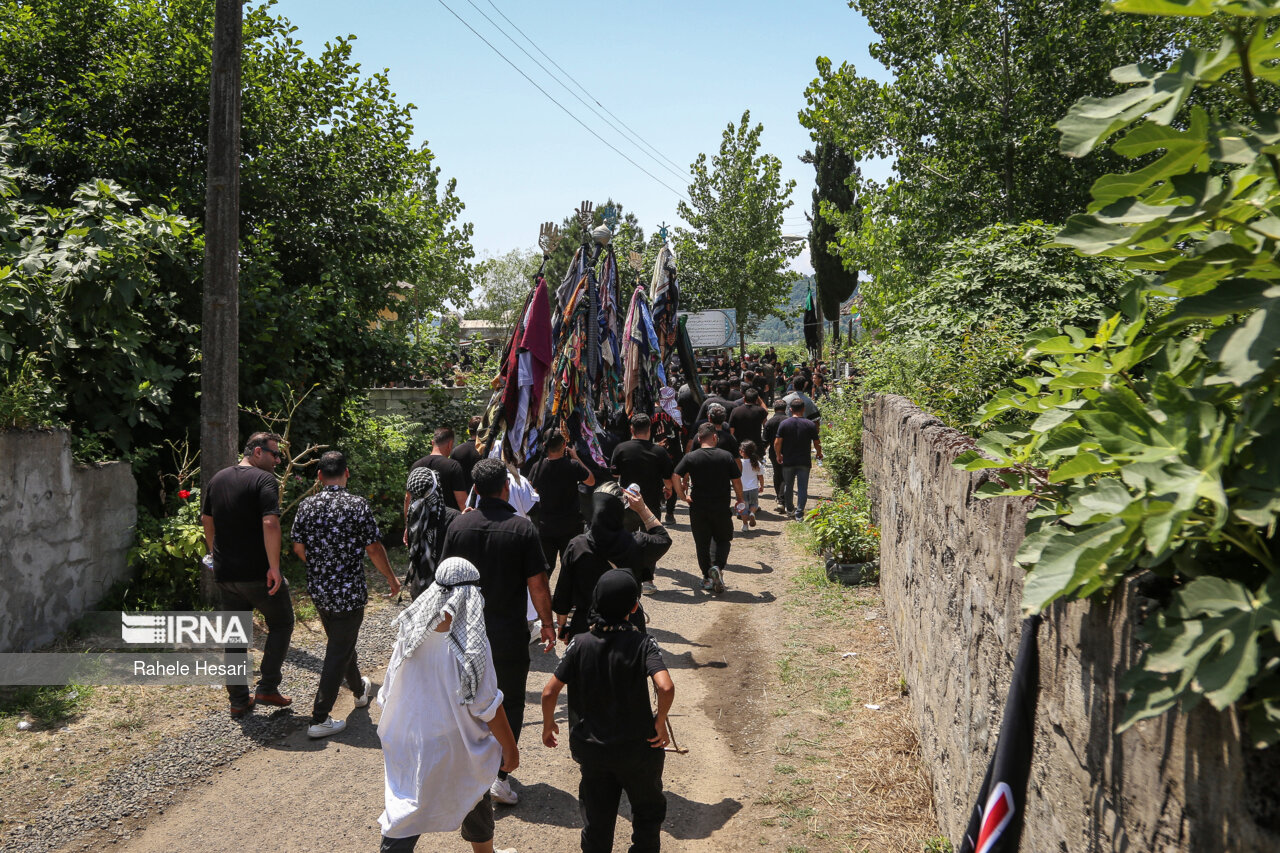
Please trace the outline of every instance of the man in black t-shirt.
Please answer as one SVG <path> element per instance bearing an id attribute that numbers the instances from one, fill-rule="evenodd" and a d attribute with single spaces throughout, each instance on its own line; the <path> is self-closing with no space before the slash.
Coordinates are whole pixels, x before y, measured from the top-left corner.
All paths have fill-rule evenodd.
<path id="1" fill-rule="evenodd" d="M 795 397 L 790 403 L 791 417 L 779 425 L 774 442 L 774 448 L 782 468 L 783 485 L 782 500 L 785 512 L 792 513 L 794 497 L 794 517 L 797 521 L 802 520 L 807 498 L 808 483 L 811 465 L 810 446 L 816 447 L 817 458 L 821 460 L 823 456 L 818 427 L 814 422 L 804 417 L 805 401 Z"/>
<path id="2" fill-rule="evenodd" d="M 709 419 L 709 412 L 712 405 L 719 404 L 728 414 L 737 404 L 729 398 L 729 385 L 727 381 L 721 380 L 714 384 L 714 394 L 706 396 L 703 402 L 691 424 L 685 424 L 693 429 Z"/>
<path id="3" fill-rule="evenodd" d="M 248 438 L 240 464 L 218 471 L 205 486 L 202 503 L 202 522 L 206 546 L 213 559 L 213 568 L 224 611 L 261 611 L 268 629 L 260 667 L 261 677 L 252 695 L 247 684 L 227 684 L 231 717 L 243 717 L 258 703 L 284 707 L 293 701 L 278 691 L 282 678 L 281 666 L 288 649 L 294 624 L 294 615 L 287 581 L 280 572 L 280 558 L 282 541 L 278 484 L 273 472 L 282 455 L 279 446 L 281 436 L 259 431 Z M 227 654 L 248 654 L 246 648 L 227 648 Z"/>
<path id="4" fill-rule="evenodd" d="M 716 447 L 728 452 L 733 459 L 738 460 L 738 451 L 740 442 L 734 436 L 727 422 L 728 411 L 718 405 L 713 405 L 710 410 L 708 423 L 716 429 Z M 690 451 L 696 447 L 696 436 L 693 444 L 691 442 Z"/>
<path id="5" fill-rule="evenodd" d="M 469 492 L 472 486 L 470 475 L 473 466 L 481 457 L 477 449 L 477 435 L 482 419 L 478 416 L 474 416 L 469 419 L 468 428 L 469 437 L 468 441 L 454 447 L 449 456 L 453 461 L 458 462 L 462 470 L 464 487 L 463 491 Z"/>
<path id="6" fill-rule="evenodd" d="M 635 414 L 630 421 L 632 439 L 618 445 L 611 458 L 611 473 L 624 488 L 633 484 L 638 485 L 645 503 L 655 516 L 660 516 L 664 499 L 672 488 L 673 463 L 666 449 L 653 443 L 650 439 L 651 433 L 651 420 L 647 414 Z M 627 516 L 627 530 L 640 530 L 639 517 L 630 511 Z"/>
<path id="7" fill-rule="evenodd" d="M 617 569 L 604 573 L 596 585 L 592 609 L 595 623 L 589 632 L 575 635 L 542 692 L 543 744 L 554 749 L 560 729 L 554 720 L 558 696 L 565 686 L 569 687 L 570 751 L 581 770 L 579 797 L 582 817 L 581 848 L 586 853 L 612 850 L 620 794 L 625 790 L 632 812 L 632 851 L 658 851 L 667 806 L 661 780 L 668 740 L 667 719 L 676 691 L 655 639 L 632 628 L 627 619 L 639 606 L 640 589 L 629 571 Z M 657 699 L 656 714 L 649 704 L 648 680 L 652 679 Z"/>
<path id="8" fill-rule="evenodd" d="M 444 492 L 446 504 L 459 512 L 465 507 L 470 486 L 468 485 L 469 475 L 465 473 L 461 464 L 449 457 L 454 448 L 455 434 L 450 427 L 442 427 L 434 430 L 432 453 L 415 461 L 409 470 L 425 466 L 436 472 Z M 406 520 L 410 500 L 409 496 L 406 492 L 405 503 Z"/>
<path id="9" fill-rule="evenodd" d="M 785 509 L 782 503 L 782 482 L 781 465 L 778 461 L 773 444 L 777 434 L 777 429 L 787 418 L 787 403 L 780 397 L 773 402 L 774 415 L 765 423 L 762 432 L 762 439 L 766 447 L 772 470 L 772 484 L 776 501 L 775 512 L 782 513 Z"/>
<path id="10" fill-rule="evenodd" d="M 593 486 L 595 482 L 594 474 L 578 459 L 577 451 L 569 447 L 567 454 L 564 436 L 557 429 L 547 432 L 545 440 L 545 457 L 537 461 L 530 470 L 528 478 L 539 496 L 539 510 L 538 530 L 549 573 L 555 570 L 558 557 L 573 538 L 582 533 L 584 522 L 581 512 L 578 485 Z"/>
<path id="11" fill-rule="evenodd" d="M 550 603 L 548 575 L 537 530 L 529 519 L 519 516 L 509 502 L 510 483 L 505 465 L 500 460 L 486 458 L 477 463 L 471 474 L 480 502 L 475 510 L 460 515 L 448 528 L 443 547 L 443 557 L 462 557 L 479 570 L 486 629 L 490 642 L 497 685 L 504 695 L 503 706 L 514 735 L 518 742 L 524 716 L 526 683 L 530 664 L 526 590 L 542 623 L 541 634 L 545 653 L 553 647 L 556 637 Z M 519 802 L 503 770 L 489 791 L 493 798 L 506 805 Z"/>
<path id="12" fill-rule="evenodd" d="M 743 501 L 740 464 L 727 451 L 716 448 L 716 429 L 708 422 L 700 426 L 697 433 L 698 448 L 686 454 L 676 466 L 674 483 L 677 494 L 690 505 L 690 524 L 700 569 L 703 575 L 702 590 L 719 593 L 724 591 L 722 570 L 726 565 L 733 534 L 731 507 L 728 501 L 728 493 L 731 485 L 737 502 Z M 685 482 L 685 478 L 692 480 L 692 497 Z"/>
<path id="13" fill-rule="evenodd" d="M 759 392 L 755 387 L 745 390 L 743 404 L 735 407 L 729 415 L 727 422 L 734 438 L 740 444 L 746 441 L 753 441 L 758 447 L 761 443 L 761 430 L 768 416 L 768 412 L 761 403 Z"/>

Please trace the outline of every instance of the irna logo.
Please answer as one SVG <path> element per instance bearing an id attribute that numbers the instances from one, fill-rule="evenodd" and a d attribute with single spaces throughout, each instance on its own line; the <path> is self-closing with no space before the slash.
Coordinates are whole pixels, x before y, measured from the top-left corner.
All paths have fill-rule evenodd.
<path id="1" fill-rule="evenodd" d="M 125 643 L 149 645 L 197 645 L 206 646 L 249 645 L 249 637 L 241 615 L 220 613 L 202 614 L 145 614 L 133 615 L 121 613 L 121 636 Z"/>

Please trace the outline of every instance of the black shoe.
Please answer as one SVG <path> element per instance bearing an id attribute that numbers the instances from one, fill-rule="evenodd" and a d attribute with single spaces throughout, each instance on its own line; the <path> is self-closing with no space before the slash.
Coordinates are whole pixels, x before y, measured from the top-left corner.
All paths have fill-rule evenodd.
<path id="1" fill-rule="evenodd" d="M 664 524 L 667 525 L 675 525 L 676 521 L 673 513 L 667 513 L 665 517 Z"/>

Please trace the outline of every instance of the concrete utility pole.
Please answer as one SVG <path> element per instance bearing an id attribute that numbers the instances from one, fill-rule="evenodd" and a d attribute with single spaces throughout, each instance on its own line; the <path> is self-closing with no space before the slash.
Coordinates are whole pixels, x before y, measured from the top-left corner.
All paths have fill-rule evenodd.
<path id="1" fill-rule="evenodd" d="M 205 230 L 206 238 L 202 316 L 201 413 L 201 480 L 205 485 L 216 472 L 235 463 L 238 427 L 238 333 L 239 167 L 241 148 L 241 78 L 242 0 L 216 0 L 212 57 Z M 202 594 L 207 602 L 213 599 L 212 573 L 202 572 Z"/>

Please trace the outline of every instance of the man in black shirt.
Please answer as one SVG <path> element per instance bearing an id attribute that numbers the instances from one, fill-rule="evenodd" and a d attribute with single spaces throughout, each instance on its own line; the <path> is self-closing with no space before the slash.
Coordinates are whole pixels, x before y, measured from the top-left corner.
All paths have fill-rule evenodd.
<path id="1" fill-rule="evenodd" d="M 472 486 L 470 474 L 475 463 L 481 458 L 476 446 L 477 434 L 482 420 L 480 416 L 474 416 L 469 419 L 468 428 L 469 437 L 468 441 L 454 447 L 449 456 L 452 460 L 459 463 L 463 473 L 464 491 L 469 492 Z"/>
<path id="2" fill-rule="evenodd" d="M 590 631 L 574 637 L 542 693 L 543 744 L 554 749 L 560 729 L 554 720 L 558 696 L 566 684 L 569 688 L 570 751 L 581 770 L 579 797 L 582 817 L 581 848 L 585 853 L 611 852 L 621 792 L 625 791 L 632 810 L 632 843 L 629 849 L 635 853 L 658 853 L 666 806 L 662 783 L 669 710 L 674 702 L 675 688 L 654 638 L 631 627 L 627 618 L 638 608 L 640 588 L 629 571 L 614 569 L 605 573 L 596 585 L 593 606 L 595 622 Z M 652 679 L 657 699 L 656 715 L 649 703 L 648 680 Z"/>
<path id="3" fill-rule="evenodd" d="M 480 588 L 484 598 L 485 625 L 492 649 L 495 677 L 504 697 L 503 706 L 514 735 L 519 739 L 525 709 L 525 690 L 529 668 L 529 631 L 526 619 L 526 593 L 542 622 L 541 635 L 545 652 L 553 648 L 556 637 L 552 619 L 547 569 L 538 534 L 531 521 L 518 515 L 508 501 L 510 488 L 507 469 L 500 460 L 485 458 L 476 463 L 471 476 L 480 499 L 477 510 L 461 514 L 449 527 L 443 547 L 444 557 L 461 557 L 471 562 L 480 572 Z M 502 770 L 490 791 L 494 799 L 506 804 L 515 804 L 519 799 Z"/>
<path id="4" fill-rule="evenodd" d="M 805 401 L 795 398 L 790 401 L 791 417 L 779 425 L 773 448 L 782 467 L 783 484 L 782 501 L 785 512 L 792 513 L 794 497 L 794 516 L 797 521 L 802 520 L 807 498 L 808 483 L 811 465 L 810 446 L 815 446 L 817 458 L 821 461 L 823 454 L 817 425 L 803 416 L 805 409 Z"/>
<path id="5" fill-rule="evenodd" d="M 624 488 L 634 484 L 638 485 L 645 503 L 655 516 L 661 515 L 663 501 L 672 488 L 673 463 L 665 448 L 656 445 L 650 440 L 651 430 L 651 420 L 647 414 L 636 414 L 630 419 L 631 439 L 618 445 L 611 458 L 611 472 Z M 639 517 L 630 511 L 627 515 L 627 530 L 632 531 L 640 529 Z"/>
<path id="6" fill-rule="evenodd" d="M 740 442 L 736 439 L 727 423 L 727 410 L 715 404 L 709 411 L 708 423 L 716 429 L 716 446 L 728 452 L 733 459 L 738 460 L 738 451 Z M 691 443 L 690 450 L 694 449 L 695 444 Z"/>
<path id="7" fill-rule="evenodd" d="M 697 437 L 700 447 L 684 456 L 675 469 L 675 485 L 678 495 L 690 505 L 690 523 L 700 569 L 703 575 L 702 590 L 719 593 L 724 591 L 722 569 L 726 565 L 733 534 L 731 508 L 727 500 L 730 485 L 739 503 L 743 500 L 740 463 L 726 451 L 715 446 L 716 432 L 711 423 L 698 427 Z M 692 480 L 692 496 L 684 481 L 686 477 Z"/>
<path id="8" fill-rule="evenodd" d="M 449 457 L 454 447 L 455 434 L 450 427 L 442 427 L 434 430 L 432 453 L 415 461 L 409 470 L 425 466 L 437 472 L 443 489 L 446 505 L 460 511 L 465 507 L 469 490 L 468 477 L 464 472 L 462 465 Z M 406 492 L 405 503 L 406 519 L 410 498 Z"/>
<path id="9" fill-rule="evenodd" d="M 727 381 L 721 380 L 714 384 L 714 394 L 706 396 L 703 403 L 699 409 L 696 416 L 691 423 L 686 425 L 693 429 L 708 420 L 710 407 L 716 404 L 720 404 L 727 414 L 737 404 L 729 399 L 729 385 Z"/>
<path id="10" fill-rule="evenodd" d="M 578 485 L 594 486 L 595 476 L 579 461 L 577 451 L 569 447 L 567 453 L 564 436 L 557 430 L 552 429 L 545 438 L 545 457 L 537 461 L 530 470 L 528 478 L 539 495 L 539 512 L 538 529 L 544 556 L 549 572 L 554 572 L 558 557 L 573 538 L 583 532 L 584 520 L 581 513 Z"/>
<path id="11" fill-rule="evenodd" d="M 744 402 L 730 413 L 727 422 L 734 438 L 739 444 L 749 440 L 759 446 L 761 442 L 761 430 L 768 416 L 768 412 L 761 403 L 759 391 L 752 386 L 744 392 Z"/>
<path id="12" fill-rule="evenodd" d="M 780 397 L 773 402 L 774 415 L 765 424 L 762 431 L 762 439 L 766 447 L 772 471 L 772 484 L 776 501 L 775 512 L 780 513 L 784 512 L 785 508 L 782 502 L 782 478 L 781 465 L 778 461 L 774 447 L 778 427 L 787 419 L 787 403 Z"/>
<path id="13" fill-rule="evenodd" d="M 227 684 L 231 717 L 240 718 L 250 711 L 255 702 L 284 707 L 293 701 L 278 691 L 282 678 L 281 666 L 288 649 L 295 620 L 288 585 L 280 570 L 281 538 L 278 482 L 272 472 L 282 456 L 279 446 L 280 435 L 260 431 L 249 436 L 240 464 L 216 472 L 203 490 L 202 521 L 206 546 L 212 558 L 223 610 L 239 611 L 260 610 L 267 624 L 267 635 L 260 667 L 261 677 L 252 696 L 245 684 Z M 227 654 L 246 654 L 247 648 L 228 648 Z"/>

